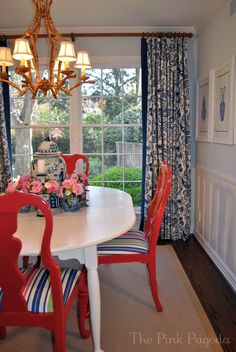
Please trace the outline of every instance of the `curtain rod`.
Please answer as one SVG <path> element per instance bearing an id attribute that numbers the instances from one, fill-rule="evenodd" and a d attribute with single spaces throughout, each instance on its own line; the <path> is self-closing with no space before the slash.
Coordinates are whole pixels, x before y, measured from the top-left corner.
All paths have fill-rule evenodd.
<path id="1" fill-rule="evenodd" d="M 73 41 L 76 37 L 146 37 L 150 36 L 165 37 L 171 38 L 172 37 L 184 37 L 191 38 L 193 35 L 193 33 L 179 32 L 142 32 L 138 33 L 139 32 L 135 33 L 62 33 L 62 36 L 67 37 L 71 37 Z M 0 34 L 0 39 L 15 39 L 20 37 L 23 35 L 8 35 Z M 38 38 L 47 38 L 47 34 L 40 34 L 39 33 Z"/>

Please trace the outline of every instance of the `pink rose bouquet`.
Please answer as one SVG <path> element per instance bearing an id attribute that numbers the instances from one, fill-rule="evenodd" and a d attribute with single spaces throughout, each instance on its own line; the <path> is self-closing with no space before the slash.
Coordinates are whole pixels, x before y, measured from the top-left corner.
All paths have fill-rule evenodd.
<path id="1" fill-rule="evenodd" d="M 59 196 L 64 197 L 65 197 L 68 204 L 69 205 L 70 205 L 74 196 L 79 196 L 85 192 L 85 185 L 82 181 L 81 176 L 76 174 L 77 173 L 72 173 L 70 177 L 65 179 L 62 183 L 59 190 Z"/>
<path id="2" fill-rule="evenodd" d="M 74 197 L 78 197 L 85 192 L 85 186 L 88 185 L 88 180 L 85 174 L 79 175 L 73 172 L 72 175 L 64 180 L 64 181 L 59 183 L 55 180 L 49 179 L 46 177 L 44 182 L 39 179 L 34 178 L 30 175 L 24 175 L 13 180 L 9 181 L 8 185 L 5 191 L 7 193 L 17 190 L 28 193 L 32 193 L 40 195 L 43 194 L 48 194 L 53 196 L 57 196 L 61 198 L 65 198 L 69 206 L 70 206 Z"/>
<path id="3" fill-rule="evenodd" d="M 46 179 L 44 183 L 41 180 L 34 178 L 30 175 L 24 175 L 16 179 L 9 181 L 8 185 L 5 191 L 7 193 L 17 190 L 27 193 L 42 194 L 50 194 L 55 193 L 55 194 L 59 193 L 60 188 L 60 184 L 55 180 Z"/>

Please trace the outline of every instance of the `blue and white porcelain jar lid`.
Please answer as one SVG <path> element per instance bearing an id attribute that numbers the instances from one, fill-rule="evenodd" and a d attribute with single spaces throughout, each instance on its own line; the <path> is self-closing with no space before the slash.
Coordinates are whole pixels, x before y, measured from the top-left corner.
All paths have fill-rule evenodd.
<path id="1" fill-rule="evenodd" d="M 36 155 L 48 155 L 46 154 L 55 155 L 53 156 L 62 154 L 58 151 L 58 147 L 57 145 L 54 141 L 53 142 L 49 136 L 48 136 L 41 142 L 38 148 Z"/>

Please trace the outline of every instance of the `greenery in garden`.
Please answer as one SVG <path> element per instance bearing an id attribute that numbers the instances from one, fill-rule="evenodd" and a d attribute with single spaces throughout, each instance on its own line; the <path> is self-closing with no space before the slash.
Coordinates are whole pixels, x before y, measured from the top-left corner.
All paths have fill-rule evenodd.
<path id="1" fill-rule="evenodd" d="M 102 185 L 104 186 L 118 189 L 123 190 L 123 185 L 121 181 L 121 177 L 123 170 L 121 167 L 113 167 L 104 171 L 104 175 L 100 174 L 92 178 L 91 185 L 101 186 Z M 141 183 L 137 182 L 125 182 L 125 191 L 129 193 L 132 197 L 134 205 L 139 207 L 141 204 Z M 141 180 L 141 169 L 133 168 L 125 168 L 124 172 L 124 176 L 126 181 L 134 181 Z M 102 179 L 104 182 L 101 183 Z"/>

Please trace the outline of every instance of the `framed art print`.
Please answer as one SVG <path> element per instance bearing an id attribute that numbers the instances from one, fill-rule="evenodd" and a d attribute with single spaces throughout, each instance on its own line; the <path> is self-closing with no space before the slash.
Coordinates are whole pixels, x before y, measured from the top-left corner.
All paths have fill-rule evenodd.
<path id="1" fill-rule="evenodd" d="M 218 68 L 213 70 L 213 77 L 212 104 L 212 111 L 213 109 L 212 118 L 212 141 L 218 143 L 229 144 L 233 144 L 234 132 L 234 100 L 235 78 L 235 56 L 233 56 L 231 61 L 226 63 Z"/>
<path id="2" fill-rule="evenodd" d="M 210 95 L 211 89 L 211 81 L 210 79 L 211 75 L 209 74 L 203 77 L 202 77 L 197 80 L 197 85 L 196 90 L 197 90 L 196 113 L 196 140 L 201 141 L 210 141 L 211 137 L 210 135 L 211 133 L 211 108 L 210 110 L 211 104 L 210 100 L 211 94 Z"/>

